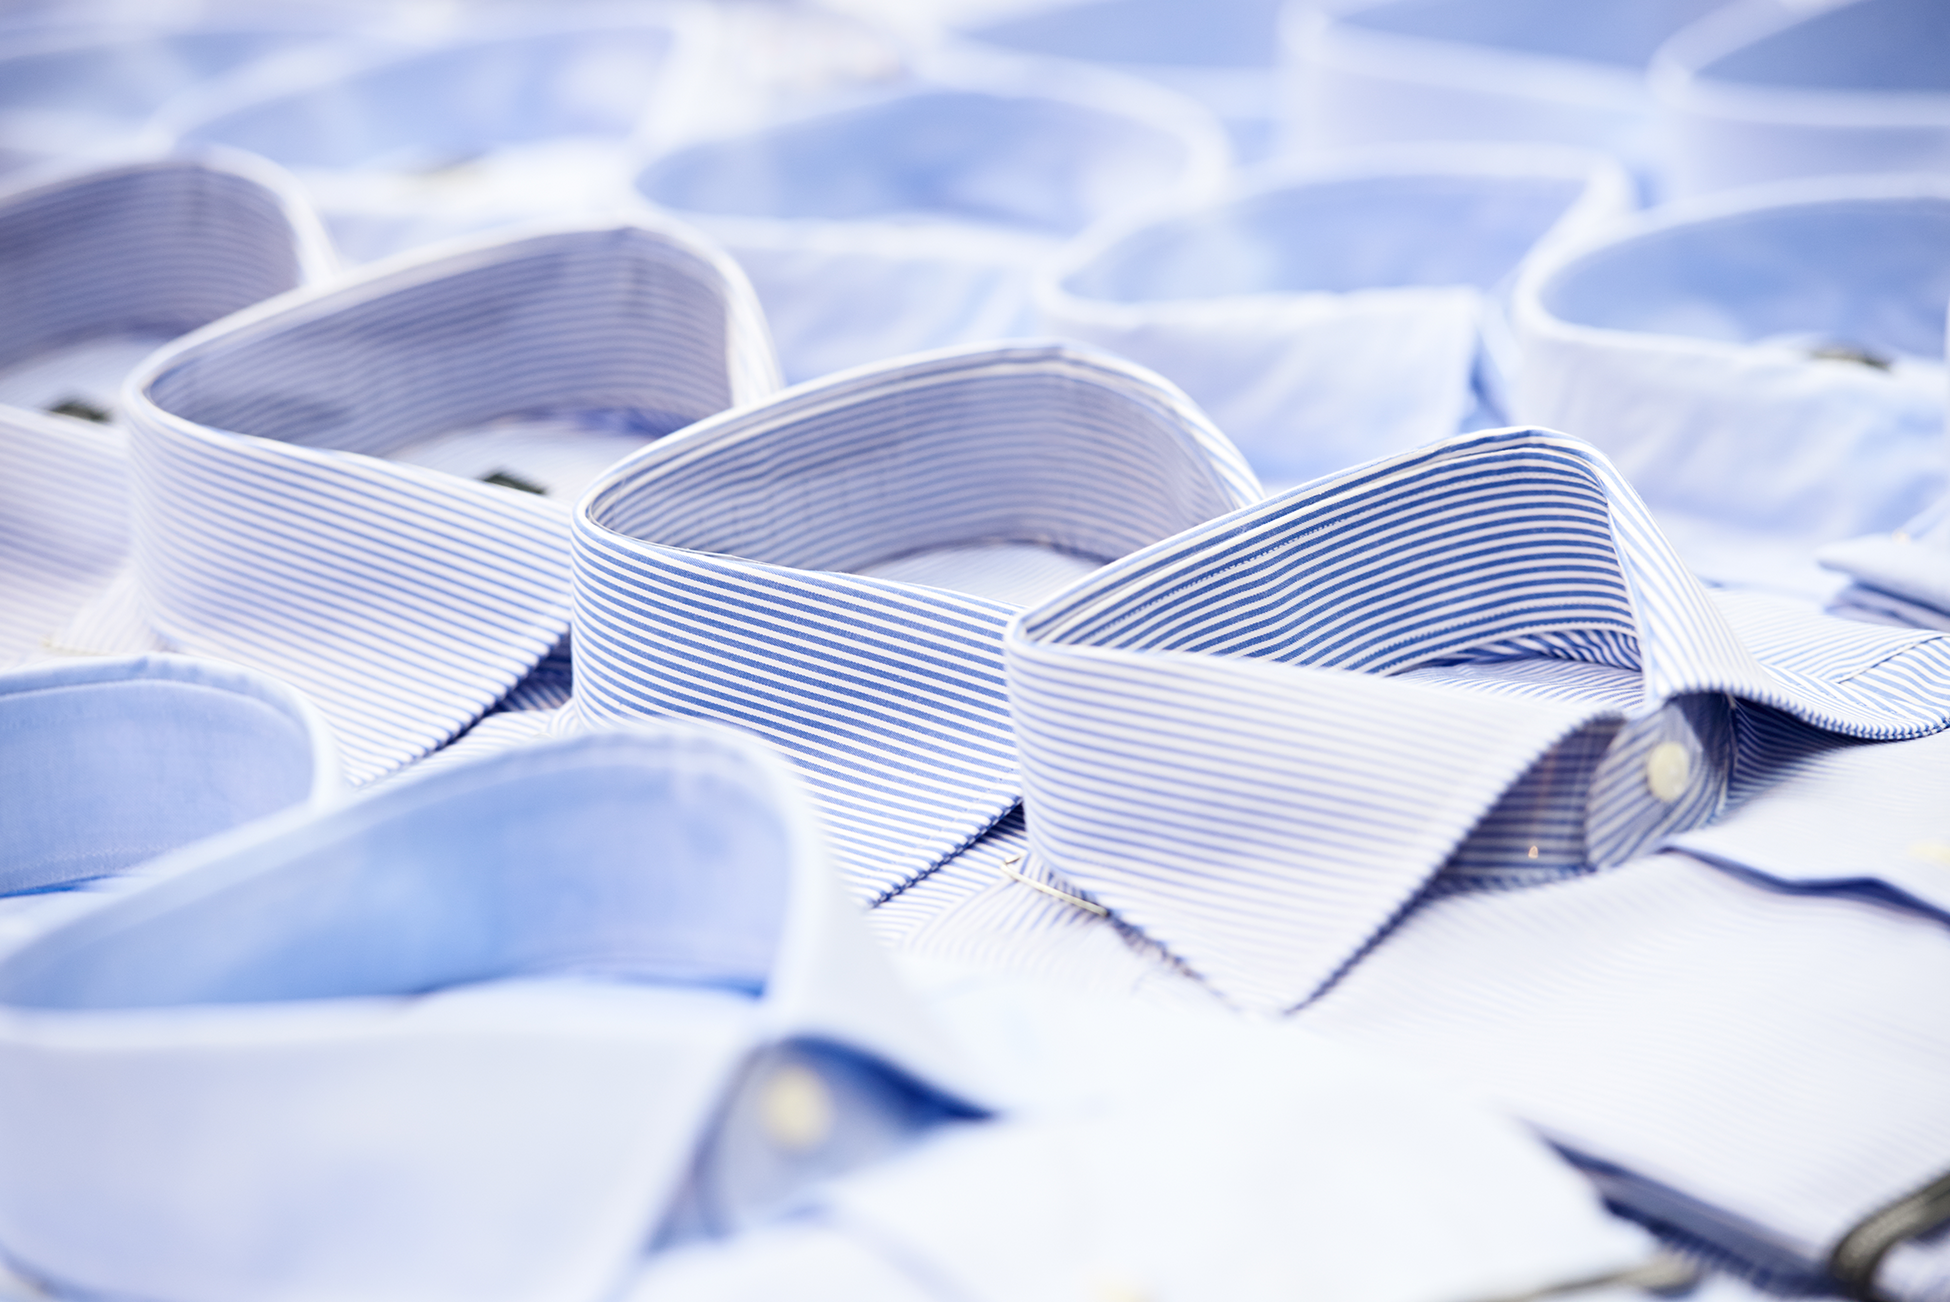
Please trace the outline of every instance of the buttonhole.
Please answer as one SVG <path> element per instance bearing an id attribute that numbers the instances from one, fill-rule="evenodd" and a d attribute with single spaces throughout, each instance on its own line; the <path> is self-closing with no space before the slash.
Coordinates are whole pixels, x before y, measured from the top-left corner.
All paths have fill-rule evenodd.
<path id="1" fill-rule="evenodd" d="M 71 396 L 47 408 L 48 412 L 98 423 L 107 423 L 110 419 L 110 412 L 79 397 Z"/>
<path id="2" fill-rule="evenodd" d="M 1891 359 L 1856 345 L 1833 341 L 1810 349 L 1809 356 L 1814 359 L 1854 363 L 1887 372 L 1892 366 Z"/>
<path id="3" fill-rule="evenodd" d="M 543 486 L 504 470 L 497 470 L 481 477 L 480 481 L 537 495 L 546 495 L 547 490 Z"/>

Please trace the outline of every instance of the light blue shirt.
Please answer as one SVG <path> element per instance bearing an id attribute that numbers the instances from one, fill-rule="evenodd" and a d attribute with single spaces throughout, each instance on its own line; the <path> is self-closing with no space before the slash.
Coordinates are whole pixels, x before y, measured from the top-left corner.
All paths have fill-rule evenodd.
<path id="1" fill-rule="evenodd" d="M 1950 473 L 1945 437 L 1945 313 L 1950 300 L 1950 182 L 1930 177 L 1862 177 L 1798 182 L 1669 205 L 1536 262 L 1517 289 L 1513 313 L 1522 362 L 1511 397 L 1514 417 L 1576 434 L 1602 449 L 1641 493 L 1690 564 L 1710 580 L 1818 594 L 1835 585 L 1811 564 L 1818 545 L 1899 526 L 1944 492 Z"/>
<path id="2" fill-rule="evenodd" d="M 1037 301 L 1045 331 L 1094 343 L 1158 370 L 1186 390 L 1241 449 L 1268 485 L 1282 487 L 1464 429 L 1503 424 L 1505 390 L 1517 362 L 1503 314 L 1510 281 L 1533 247 L 1572 237 L 1631 208 L 1631 182 L 1616 165 L 1596 154 L 1539 146 L 1441 145 L 1380 148 L 1269 166 L 1235 182 L 1214 202 L 1107 224 L 1077 241 L 1037 277 Z"/>
<path id="3" fill-rule="evenodd" d="M 381 50 L 340 47 L 276 67 L 274 75 L 240 75 L 170 104 L 150 128 L 166 138 L 246 148 L 291 168 L 309 190 L 347 258 L 360 262 L 463 233 L 549 217 L 574 218 L 615 210 L 627 197 L 627 158 L 639 131 L 693 87 L 706 12 L 677 9 L 668 16 L 624 20 L 614 16 L 567 17 L 542 24 L 476 23 L 427 49 Z"/>
<path id="4" fill-rule="evenodd" d="M 1278 28 L 1283 0 L 1220 0 L 1191 7 L 1173 0 L 1093 0 L 1087 3 L 1047 5 L 1020 12 L 983 13 L 979 8 L 954 23 L 950 32 L 969 42 L 1041 58 L 1092 62 L 1163 84 L 1205 104 L 1224 122 L 1241 159 L 1256 160 L 1274 152 L 1280 114 L 1278 74 Z"/>
<path id="5" fill-rule="evenodd" d="M 672 723 L 534 747 L 405 783 L 323 813 L 300 811 L 157 862 L 100 895 L 69 900 L 58 919 L 0 961 L 0 1231 L 11 1263 L 66 1290 L 238 1302 L 330 1296 L 478 1301 L 600 1299 L 679 1210 L 704 1232 L 727 1233 L 808 1182 L 892 1151 L 939 1121 L 980 1115 L 983 1085 L 902 988 L 827 873 L 814 822 L 787 767 L 754 741 L 705 725 Z"/>
<path id="6" fill-rule="evenodd" d="M 1294 83 L 1289 134 L 1304 149 L 1336 148 L 1405 141 L 1532 141 L 1591 148 L 1616 155 L 1642 176 L 1656 174 L 1660 150 L 1645 70 L 1662 41 L 1725 0 L 1586 0 L 1574 5 L 1545 0 L 1329 0 L 1295 7 L 1286 28 L 1286 64 Z"/>
<path id="7" fill-rule="evenodd" d="M 1666 148 L 1664 179 L 1670 193 L 1683 195 L 1791 178 L 1852 173 L 1923 172 L 1950 173 L 1950 64 L 1941 55 L 1950 44 L 1950 12 L 1934 0 L 1854 0 L 1817 6 L 1782 0 L 1740 0 L 1683 32 L 1662 49 L 1651 70 Z"/>
<path id="8" fill-rule="evenodd" d="M 678 150 L 652 162 L 636 180 L 642 198 L 693 223 L 724 245 L 751 276 L 773 328 L 787 380 L 795 382 L 914 351 L 1031 333 L 1030 274 L 1063 240 L 1100 218 L 1143 203 L 1209 192 L 1221 177 L 1228 156 L 1221 130 L 1199 107 L 1168 92 L 1085 67 L 1063 72 L 988 73 L 882 92 L 869 102 Z"/>
<path id="9" fill-rule="evenodd" d="M 0 823 L 7 831 L 0 857 L 0 895 L 13 896 L 60 889 L 130 869 L 168 851 L 294 806 L 316 807 L 333 799 L 340 787 L 338 759 L 325 724 L 303 698 L 275 680 L 219 663 L 172 656 L 69 660 L 0 673 Z"/>

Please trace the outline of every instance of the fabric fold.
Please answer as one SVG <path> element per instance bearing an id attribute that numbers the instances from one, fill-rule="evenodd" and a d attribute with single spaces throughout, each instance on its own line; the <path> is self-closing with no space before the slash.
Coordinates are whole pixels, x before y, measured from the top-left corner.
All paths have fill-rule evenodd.
<path id="1" fill-rule="evenodd" d="M 1682 566 L 1631 489 L 1590 445 L 1543 430 L 1472 434 L 1368 464 L 1267 500 L 1123 559 L 1013 619 L 1004 655 L 1023 768 L 1030 846 L 1047 868 L 1156 941 L 1238 1003 L 1279 1010 L 1305 1002 L 1383 931 L 1418 891 L 1509 887 L 1616 865 L 1718 815 L 1731 790 L 1762 782 L 1823 733 L 1885 741 L 1925 735 L 1950 725 L 1950 645 L 1932 635 L 1876 630 L 1791 609 L 1723 609 Z"/>
<path id="2" fill-rule="evenodd" d="M 283 298 L 227 320 L 155 356 L 131 382 L 137 565 L 142 596 L 155 628 L 185 650 L 227 657 L 283 677 L 311 697 L 335 727 L 352 781 L 365 782 L 437 747 L 503 697 L 550 654 L 569 628 L 568 506 L 594 474 L 635 448 L 699 418 L 770 392 L 776 376 L 762 318 L 740 273 L 720 254 L 678 230 L 622 224 L 548 229 L 384 264 L 314 293 Z"/>
<path id="3" fill-rule="evenodd" d="M 666 714 L 711 717 L 757 732 L 790 754 L 821 803 L 846 882 L 869 901 L 886 897 L 978 837 L 1017 803 L 1016 762 L 999 660 L 1002 626 L 1015 609 L 1112 559 L 1257 498 L 1257 485 L 1236 452 L 1182 396 L 1148 373 L 1103 355 L 1057 345 L 1029 343 L 950 350 L 842 374 L 697 425 L 617 466 L 579 504 L 575 530 L 575 709 L 591 721 Z"/>

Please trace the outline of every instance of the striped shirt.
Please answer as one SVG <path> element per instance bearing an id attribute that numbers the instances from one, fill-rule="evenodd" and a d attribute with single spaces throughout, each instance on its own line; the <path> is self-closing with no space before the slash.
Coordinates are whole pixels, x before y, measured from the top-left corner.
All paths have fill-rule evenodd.
<path id="1" fill-rule="evenodd" d="M 677 230 L 621 224 L 547 229 L 401 259 L 232 317 L 155 355 L 130 382 L 139 592 L 155 628 L 180 649 L 234 660 L 285 679 L 308 695 L 332 724 L 354 783 L 372 779 L 436 748 L 502 698 L 556 648 L 569 627 L 568 505 L 598 470 L 648 440 L 771 390 L 776 376 L 762 319 L 741 274 L 724 257 Z"/>
<path id="2" fill-rule="evenodd" d="M 73 614 L 107 586 L 126 558 L 130 509 L 125 435 L 120 428 L 121 381 L 143 357 L 171 338 L 322 275 L 333 266 L 329 243 L 289 178 L 258 160 L 219 150 L 200 155 L 129 162 L 77 172 L 67 167 L 17 175 L 0 195 L 0 458 L 7 470 L 0 488 L 0 667 L 47 647 Z"/>
<path id="3" fill-rule="evenodd" d="M 792 756 L 821 805 L 844 880 L 866 901 L 887 898 L 984 833 L 1017 804 L 1016 756 L 1000 665 L 1001 628 L 1015 610 L 1104 563 L 1256 499 L 1258 486 L 1236 452 L 1177 391 L 1137 367 L 1062 345 L 1030 343 L 953 349 L 834 376 L 703 422 L 638 454 L 609 472 L 578 505 L 575 533 L 575 707 L 591 721 L 671 714 L 719 719 L 760 734 Z"/>
<path id="4" fill-rule="evenodd" d="M 1522 885 L 1620 863 L 1712 818 L 1830 735 L 1881 740 L 1920 736 L 1950 725 L 1950 639 L 1827 618 L 1752 594 L 1713 599 L 1679 562 L 1635 494 L 1591 445 L 1553 433 L 1521 429 L 1479 433 L 1360 466 L 1236 512 L 1109 565 L 1014 619 L 1004 644 L 1032 851 L 1050 870 L 1178 957 L 1236 1003 L 1275 1010 L 1308 1001 L 1423 891 Z"/>

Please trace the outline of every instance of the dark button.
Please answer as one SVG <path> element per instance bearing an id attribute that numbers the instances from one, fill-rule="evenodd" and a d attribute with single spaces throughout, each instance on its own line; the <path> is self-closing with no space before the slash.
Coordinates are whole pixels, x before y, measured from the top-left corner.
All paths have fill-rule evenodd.
<path id="1" fill-rule="evenodd" d="M 482 477 L 482 482 L 493 484 L 537 495 L 546 495 L 547 490 L 543 486 L 505 471 L 498 470 Z"/>
<path id="2" fill-rule="evenodd" d="M 78 397 L 69 397 L 56 404 L 46 408 L 48 412 L 99 423 L 107 423 L 111 418 L 110 412 Z"/>

